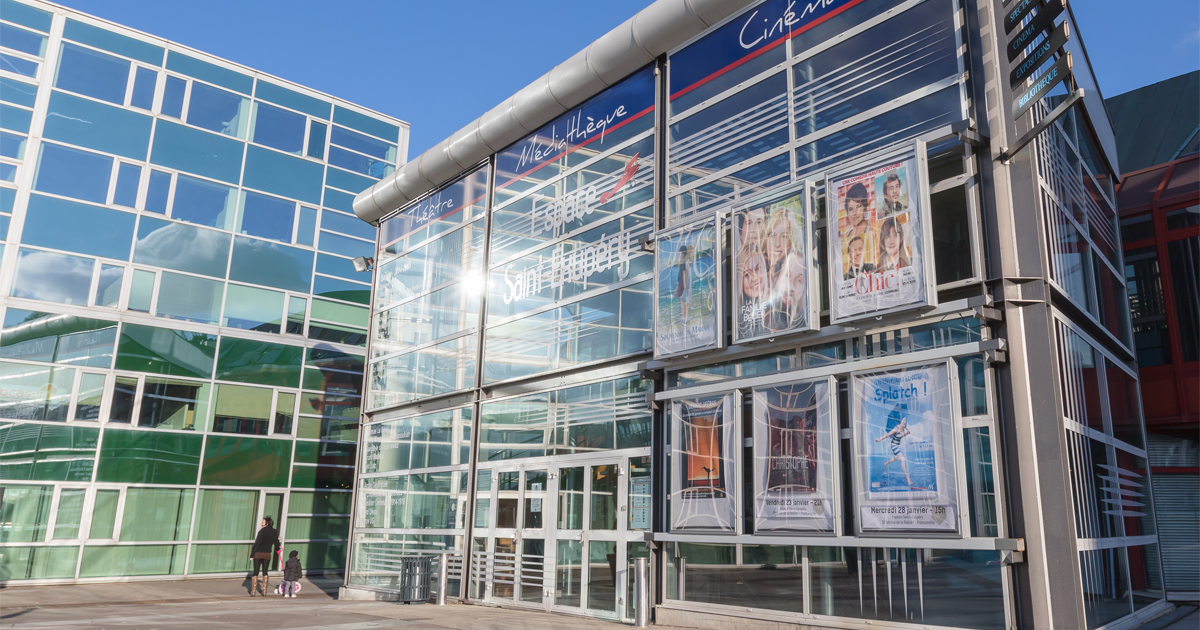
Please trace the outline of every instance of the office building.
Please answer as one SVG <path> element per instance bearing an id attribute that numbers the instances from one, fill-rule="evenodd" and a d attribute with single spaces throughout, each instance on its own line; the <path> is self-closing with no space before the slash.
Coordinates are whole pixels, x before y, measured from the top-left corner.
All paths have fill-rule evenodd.
<path id="1" fill-rule="evenodd" d="M 0 585 L 244 575 L 260 517 L 271 516 L 308 571 L 341 570 L 345 560 L 372 274 L 356 272 L 351 259 L 372 255 L 375 229 L 352 216 L 352 196 L 404 163 L 408 130 L 401 121 L 240 65 L 53 4 L 28 0 L 0 0 L 0 292 L 4 296 L 0 354 Z"/>

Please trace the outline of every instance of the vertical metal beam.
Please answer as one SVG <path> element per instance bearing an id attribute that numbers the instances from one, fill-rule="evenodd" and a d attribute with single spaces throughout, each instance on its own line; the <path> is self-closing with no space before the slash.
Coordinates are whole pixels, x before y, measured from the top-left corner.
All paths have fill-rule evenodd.
<path id="1" fill-rule="evenodd" d="M 1002 0 L 969 0 L 967 13 L 972 53 L 972 76 L 984 79 L 974 82 L 974 99 L 981 114 L 982 133 L 999 140 L 979 159 L 986 220 L 987 276 L 995 300 L 1003 302 L 1005 317 L 996 334 L 1008 340 L 1009 361 L 998 369 L 1001 416 L 999 442 L 1014 465 L 1004 465 L 1009 496 L 1010 536 L 1025 538 L 1027 562 L 1013 566 L 1016 626 L 1044 628 L 1086 627 L 1064 430 L 1061 419 L 1046 247 L 1040 213 L 1041 199 L 1036 170 L 1036 143 L 1020 151 L 1007 165 L 1000 160 L 1001 151 L 1029 126 L 1028 114 L 1018 123 L 1012 119 L 1007 56 L 1004 51 Z"/>

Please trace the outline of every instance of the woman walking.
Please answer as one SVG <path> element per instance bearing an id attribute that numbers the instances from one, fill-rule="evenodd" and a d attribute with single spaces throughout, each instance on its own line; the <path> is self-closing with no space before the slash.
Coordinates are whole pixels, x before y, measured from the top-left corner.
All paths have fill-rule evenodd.
<path id="1" fill-rule="evenodd" d="M 253 561 L 253 580 L 250 596 L 254 596 L 260 583 L 259 576 L 260 567 L 262 572 L 262 593 L 265 597 L 269 591 L 269 576 L 268 572 L 272 556 L 277 554 L 281 547 L 278 531 L 273 527 L 274 523 L 272 517 L 265 517 L 261 522 L 261 527 L 257 534 L 251 550 L 251 557 Z"/>

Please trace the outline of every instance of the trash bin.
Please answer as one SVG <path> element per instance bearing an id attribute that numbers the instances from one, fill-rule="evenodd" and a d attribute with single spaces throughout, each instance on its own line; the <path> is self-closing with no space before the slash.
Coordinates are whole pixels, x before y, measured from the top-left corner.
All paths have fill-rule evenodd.
<path id="1" fill-rule="evenodd" d="M 400 574 L 399 601 L 406 603 L 419 602 L 424 602 L 429 598 L 432 567 L 432 556 L 405 556 L 400 558 L 401 563 Z"/>

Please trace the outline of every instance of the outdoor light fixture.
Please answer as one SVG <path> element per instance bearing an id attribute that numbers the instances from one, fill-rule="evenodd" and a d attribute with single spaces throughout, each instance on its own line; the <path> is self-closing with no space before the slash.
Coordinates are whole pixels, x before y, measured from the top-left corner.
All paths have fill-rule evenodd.
<path id="1" fill-rule="evenodd" d="M 354 267 L 357 272 L 362 272 L 371 270 L 375 260 L 371 257 L 360 256 L 352 260 Z"/>

